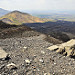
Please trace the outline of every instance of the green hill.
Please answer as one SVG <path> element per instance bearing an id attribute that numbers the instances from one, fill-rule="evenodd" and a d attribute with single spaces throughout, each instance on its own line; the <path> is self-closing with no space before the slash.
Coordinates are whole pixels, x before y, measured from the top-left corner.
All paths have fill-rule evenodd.
<path id="1" fill-rule="evenodd" d="M 18 11 L 14 11 L 12 12 L 7 14 L 1 17 L 0 20 L 1 20 L 6 23 L 20 25 L 18 24 L 27 23 L 34 23 L 41 22 L 42 23 L 43 22 L 50 21 L 50 19 L 43 19 L 36 17 L 33 16 L 27 13 L 23 13 Z"/>

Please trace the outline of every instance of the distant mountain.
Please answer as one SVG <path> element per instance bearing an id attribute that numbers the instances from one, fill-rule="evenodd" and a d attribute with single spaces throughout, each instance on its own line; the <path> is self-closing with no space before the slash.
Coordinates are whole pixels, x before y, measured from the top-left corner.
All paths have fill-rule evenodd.
<path id="1" fill-rule="evenodd" d="M 2 16 L 8 13 L 10 12 L 7 10 L 3 10 L 5 9 L 0 8 L 0 16 Z"/>
<path id="2" fill-rule="evenodd" d="M 43 18 L 51 19 L 56 21 L 60 20 L 61 21 L 68 21 L 75 22 L 75 14 L 62 13 L 51 13 L 47 14 L 33 14 L 38 17 Z"/>
<path id="3" fill-rule="evenodd" d="M 23 13 L 19 11 L 14 11 L 12 12 L 11 12 L 1 17 L 0 20 L 2 20 L 4 22 L 11 24 L 15 24 L 19 25 L 17 24 L 28 23 L 34 23 L 41 22 L 42 23 L 43 22 L 50 21 L 50 19 L 43 19 L 36 17 L 33 16 L 27 13 Z"/>

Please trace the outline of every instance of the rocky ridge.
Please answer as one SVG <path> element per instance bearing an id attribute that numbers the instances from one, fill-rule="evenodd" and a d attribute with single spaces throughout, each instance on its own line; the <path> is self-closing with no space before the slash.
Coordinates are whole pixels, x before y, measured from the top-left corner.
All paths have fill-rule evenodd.
<path id="1" fill-rule="evenodd" d="M 52 46 L 48 48 L 48 49 L 52 51 L 57 51 L 55 52 L 60 53 L 67 56 L 74 57 L 75 57 L 75 39 L 73 39 L 69 41 L 61 44 L 55 45 Z"/>

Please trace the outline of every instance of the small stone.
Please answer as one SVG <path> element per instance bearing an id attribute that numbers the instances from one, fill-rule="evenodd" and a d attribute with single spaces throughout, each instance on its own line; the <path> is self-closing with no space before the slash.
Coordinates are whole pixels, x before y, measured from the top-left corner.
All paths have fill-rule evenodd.
<path id="1" fill-rule="evenodd" d="M 64 70 L 65 70 L 65 69 L 64 68 Z"/>
<path id="2" fill-rule="evenodd" d="M 16 74 L 16 70 L 15 72 L 12 73 L 15 74 Z"/>
<path id="3" fill-rule="evenodd" d="M 50 75 L 50 73 L 44 73 L 44 75 Z"/>
<path id="4" fill-rule="evenodd" d="M 53 64 L 56 65 L 56 63 Z"/>
<path id="5" fill-rule="evenodd" d="M 37 71 L 40 71 L 39 67 L 38 69 L 37 67 Z"/>
<path id="6" fill-rule="evenodd" d="M 17 66 L 13 63 L 9 64 L 7 66 L 8 69 L 17 69 Z"/>
<path id="7" fill-rule="evenodd" d="M 43 54 L 45 54 L 45 52 L 43 51 L 40 52 Z"/>
<path id="8" fill-rule="evenodd" d="M 48 75 L 51 75 L 49 72 Z"/>
<path id="9" fill-rule="evenodd" d="M 55 75 L 55 73 L 52 74 Z"/>
<path id="10" fill-rule="evenodd" d="M 42 63 L 44 63 L 43 59 L 38 60 Z"/>
<path id="11" fill-rule="evenodd" d="M 35 58 L 38 56 L 34 55 Z"/>
<path id="12" fill-rule="evenodd" d="M 27 49 L 27 47 L 25 46 L 22 48 Z"/>
<path id="13" fill-rule="evenodd" d="M 31 63 L 29 59 L 25 59 L 25 61 L 28 65 L 29 64 Z"/>
<path id="14" fill-rule="evenodd" d="M 44 73 L 44 75 L 47 75 L 47 73 Z"/>
<path id="15" fill-rule="evenodd" d="M 34 61 L 36 64 L 38 60 L 35 58 Z"/>
<path id="16" fill-rule="evenodd" d="M 8 54 L 9 53 L 6 53 L 0 46 L 0 59 L 3 60 L 7 58 Z"/>

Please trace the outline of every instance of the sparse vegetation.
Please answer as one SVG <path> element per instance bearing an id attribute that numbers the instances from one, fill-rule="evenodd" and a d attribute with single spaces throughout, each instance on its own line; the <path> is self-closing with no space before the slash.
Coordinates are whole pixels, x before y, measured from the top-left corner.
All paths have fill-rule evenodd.
<path id="1" fill-rule="evenodd" d="M 33 16 L 27 13 L 23 13 L 18 11 L 14 11 L 12 12 L 7 14 L 1 17 L 0 20 L 2 20 L 2 21 L 7 23 L 12 24 L 20 25 L 24 23 L 31 23 L 42 22 L 40 23 L 46 22 L 51 20 L 49 19 L 43 19 L 36 17 Z M 7 21 L 6 19 L 3 18 L 6 18 L 10 20 L 11 21 Z M 4 19 L 4 20 L 3 21 L 3 19 Z"/>
<path id="2" fill-rule="evenodd" d="M 7 38 L 18 37 L 22 37 L 22 34 L 27 31 L 32 31 L 32 29 L 26 26 L 19 25 L 21 26 L 7 24 L 2 22 L 1 20 L 0 22 L 0 38 L 5 38 L 3 39 Z"/>

